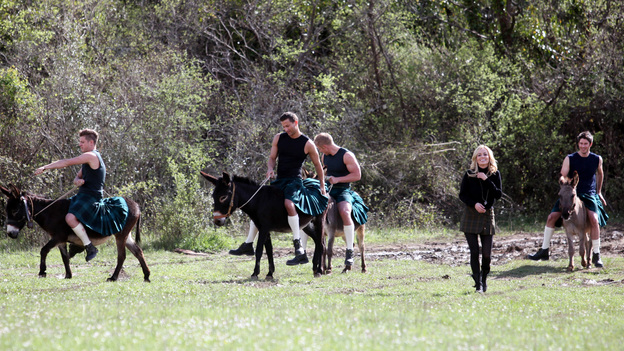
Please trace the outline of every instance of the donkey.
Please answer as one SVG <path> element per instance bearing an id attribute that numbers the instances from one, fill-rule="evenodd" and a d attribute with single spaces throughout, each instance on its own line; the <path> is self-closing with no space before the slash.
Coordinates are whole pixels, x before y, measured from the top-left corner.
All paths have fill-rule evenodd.
<path id="1" fill-rule="evenodd" d="M 327 214 L 324 226 L 324 234 L 327 238 L 327 246 L 323 256 L 323 263 L 326 268 L 324 272 L 331 275 L 332 267 L 333 246 L 335 237 L 344 237 L 344 226 L 342 218 L 340 215 L 336 201 L 331 196 L 328 205 Z M 361 267 L 362 273 L 366 273 L 366 266 L 364 257 L 365 247 L 364 243 L 365 229 L 365 225 L 361 225 L 354 221 L 356 236 L 361 258 Z M 342 272 L 345 273 L 351 270 L 351 266 L 346 265 Z M 327 261 L 325 264 L 325 257 Z"/>
<path id="2" fill-rule="evenodd" d="M 218 178 L 200 170 L 202 176 L 215 185 L 212 195 L 214 204 L 213 213 L 213 220 L 216 225 L 222 226 L 233 211 L 239 208 L 250 217 L 258 229 L 258 240 L 255 252 L 256 263 L 251 278 L 257 279 L 260 272 L 260 262 L 264 247 L 266 251 L 269 264 L 269 269 L 266 279 L 271 281 L 275 269 L 270 232 L 291 232 L 287 219 L 287 213 L 284 204 L 284 194 L 279 188 L 271 186 L 260 186 L 246 178 L 235 176 L 231 179 L 228 173 L 223 173 L 222 177 Z M 321 265 L 321 261 L 324 248 L 322 243 L 323 221 L 325 216 L 325 212 L 317 217 L 299 213 L 300 228 L 310 237 L 314 240 L 315 248 L 313 259 L 313 272 L 315 277 L 320 277 L 323 272 Z"/>
<path id="3" fill-rule="evenodd" d="M 587 212 L 583 202 L 577 195 L 576 188 L 579 180 L 578 173 L 575 171 L 572 179 L 562 176 L 559 181 L 560 187 L 559 195 L 560 207 L 568 244 L 569 264 L 566 270 L 570 271 L 574 271 L 574 253 L 573 236 L 576 234 L 579 238 L 579 251 L 581 258 L 581 263 L 584 268 L 591 268 L 591 261 L 590 257 L 592 250 L 592 242 L 588 236 L 591 231 L 591 227 L 587 217 Z"/>
<path id="4" fill-rule="evenodd" d="M 78 246 L 83 246 L 82 242 L 73 232 L 64 219 L 69 209 L 70 199 L 63 199 L 56 201 L 23 192 L 15 186 L 9 185 L 9 189 L 0 186 L 2 193 L 8 197 L 6 209 L 7 219 L 7 235 L 16 240 L 21 229 L 27 224 L 31 229 L 33 218 L 52 238 L 41 248 L 41 256 L 39 277 L 46 277 L 46 259 L 49 252 L 55 247 L 59 248 L 65 268 L 65 279 L 73 278 L 69 263 L 71 258 L 66 243 Z M 115 234 L 118 254 L 117 265 L 114 272 L 108 281 L 116 281 L 119 275 L 126 257 L 126 246 L 138 260 L 142 268 L 145 282 L 150 282 L 149 278 L 150 272 L 145 260 L 142 249 L 134 241 L 130 235 L 132 229 L 136 224 L 136 240 L 140 243 L 140 209 L 137 203 L 125 197 L 129 209 L 128 218 L 122 231 Z M 87 228 L 87 232 L 92 243 L 97 246 L 107 241 L 110 236 L 103 236 Z"/>

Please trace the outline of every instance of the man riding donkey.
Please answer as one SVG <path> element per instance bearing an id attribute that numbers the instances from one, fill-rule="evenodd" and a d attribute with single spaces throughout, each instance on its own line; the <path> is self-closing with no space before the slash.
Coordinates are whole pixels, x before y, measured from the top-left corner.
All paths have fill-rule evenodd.
<path id="1" fill-rule="evenodd" d="M 97 131 L 90 129 L 84 129 L 79 132 L 79 146 L 82 154 L 73 158 L 59 160 L 35 169 L 34 175 L 38 175 L 49 169 L 59 169 L 74 165 L 82 165 L 73 182 L 79 189 L 77 194 L 70 198 L 70 207 L 65 217 L 65 221 L 82 242 L 85 248 L 71 244 L 69 252 L 71 257 L 86 249 L 86 262 L 97 256 L 98 250 L 91 242 L 87 234 L 85 226 L 94 231 L 106 236 L 120 232 L 123 228 L 126 222 L 128 214 L 128 207 L 126 201 L 121 197 L 103 198 L 103 187 L 106 175 L 106 167 L 99 152 L 95 148 L 99 137 Z"/>
<path id="2" fill-rule="evenodd" d="M 323 177 L 323 170 L 319 158 L 318 151 L 310 139 L 300 131 L 297 115 L 291 112 L 286 112 L 279 118 L 284 132 L 276 134 L 272 141 L 272 145 L 267 165 L 267 178 L 275 178 L 274 169 L 277 163 L 277 178 L 270 184 L 281 189 L 284 193 L 285 198 L 284 203 L 288 216 L 288 223 L 293 233 L 293 243 L 295 251 L 295 257 L 287 262 L 288 266 L 307 263 L 308 259 L 304 250 L 301 245 L 301 235 L 297 210 L 313 216 L 317 216 L 323 213 L 327 207 L 328 202 Z M 231 255 L 254 255 L 253 242 L 259 230 L 251 220 L 247 240 L 237 249 L 229 251 Z M 321 175 L 320 183 L 313 179 L 303 180 L 301 176 L 301 168 L 308 155 L 313 163 L 317 174 Z"/>
<path id="3" fill-rule="evenodd" d="M 368 218 L 367 216 L 368 208 L 364 203 L 362 199 L 356 192 L 351 189 L 351 183 L 361 179 L 361 171 L 360 166 L 354 154 L 350 151 L 335 144 L 331 135 L 327 133 L 320 133 L 314 137 L 314 143 L 322 154 L 321 161 L 326 167 L 327 182 L 331 184 L 329 195 L 334 198 L 337 204 L 339 213 L 343 222 L 345 239 L 347 247 L 346 251 L 345 266 L 350 268 L 353 264 L 354 233 L 355 229 L 354 220 L 361 225 L 365 224 Z"/>
<path id="4" fill-rule="evenodd" d="M 579 134 L 576 139 L 578 151 L 568 155 L 564 160 L 560 171 L 561 175 L 570 178 L 576 170 L 579 177 L 579 181 L 577 187 L 577 195 L 583 202 L 587 210 L 587 216 L 591 226 L 591 238 L 593 246 L 592 263 L 599 268 L 604 266 L 600 256 L 600 227 L 605 226 L 609 217 L 604 209 L 606 202 L 601 192 L 604 178 L 602 157 L 590 151 L 593 141 L 593 135 L 588 131 L 584 131 Z M 526 256 L 529 260 L 548 260 L 550 241 L 558 221 L 561 217 L 562 213 L 559 207 L 559 201 L 558 199 L 548 217 L 544 231 L 543 245 L 535 254 Z"/>

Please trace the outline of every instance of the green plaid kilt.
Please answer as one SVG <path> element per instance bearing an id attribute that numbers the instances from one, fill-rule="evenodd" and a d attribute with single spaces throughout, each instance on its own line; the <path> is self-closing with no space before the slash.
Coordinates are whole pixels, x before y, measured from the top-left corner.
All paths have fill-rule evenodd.
<path id="1" fill-rule="evenodd" d="M 79 193 L 70 198 L 70 207 L 68 212 L 74 214 L 79 221 L 85 226 L 99 233 L 104 236 L 108 236 L 120 232 L 125 225 L 128 215 L 128 207 L 125 199 L 121 197 L 101 198 L 83 193 Z"/>
<path id="2" fill-rule="evenodd" d="M 361 225 L 366 223 L 368 219 L 367 213 L 369 209 L 364 203 L 362 199 L 357 192 L 353 191 L 350 187 L 333 186 L 329 193 L 331 197 L 335 198 L 336 203 L 346 201 L 350 203 L 352 208 L 352 212 L 351 216 L 355 222 Z"/>
<path id="3" fill-rule="evenodd" d="M 579 194 L 577 195 L 583 202 L 585 207 L 589 210 L 595 212 L 598 216 L 599 224 L 600 228 L 606 226 L 609 217 L 600 200 L 599 195 Z M 558 199 L 550 212 L 561 212 L 559 199 Z"/>
<path id="4" fill-rule="evenodd" d="M 493 208 L 487 209 L 485 213 L 480 213 L 473 207 L 466 206 L 465 210 L 462 216 L 460 224 L 460 230 L 465 233 L 473 234 L 494 235 L 495 233 L 495 218 Z"/>
<path id="5" fill-rule="evenodd" d="M 320 183 L 317 179 L 285 178 L 278 178 L 270 184 L 279 188 L 283 191 L 285 198 L 291 200 L 299 211 L 308 215 L 317 216 L 323 213 L 327 207 L 328 201 L 328 197 L 323 196 L 320 191 Z"/>

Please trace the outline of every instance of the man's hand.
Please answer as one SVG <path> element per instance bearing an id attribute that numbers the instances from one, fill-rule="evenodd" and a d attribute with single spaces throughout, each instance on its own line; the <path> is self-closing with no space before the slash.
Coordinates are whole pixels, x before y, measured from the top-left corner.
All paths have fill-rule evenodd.
<path id="1" fill-rule="evenodd" d="M 476 203 L 474 207 L 475 207 L 476 210 L 480 213 L 485 213 L 486 211 L 485 206 L 480 203 Z"/>
<path id="2" fill-rule="evenodd" d="M 42 174 L 45 170 L 44 166 L 37 168 L 34 172 L 35 175 L 39 175 Z"/>
<path id="3" fill-rule="evenodd" d="M 598 194 L 598 195 L 604 207 L 608 206 L 607 205 L 607 202 L 606 201 L 601 193 Z"/>
<path id="4" fill-rule="evenodd" d="M 73 184 L 74 182 L 74 185 L 78 187 L 82 186 L 85 182 L 84 179 L 76 178 L 75 177 Z"/>

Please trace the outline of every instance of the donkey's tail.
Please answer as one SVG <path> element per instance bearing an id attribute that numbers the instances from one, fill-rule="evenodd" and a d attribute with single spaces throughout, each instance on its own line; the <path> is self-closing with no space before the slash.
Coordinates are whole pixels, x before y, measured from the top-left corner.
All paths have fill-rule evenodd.
<path id="1" fill-rule="evenodd" d="M 141 216 L 139 213 L 138 219 L 136 225 L 136 242 L 140 244 L 141 239 L 140 234 L 140 232 Z"/>

